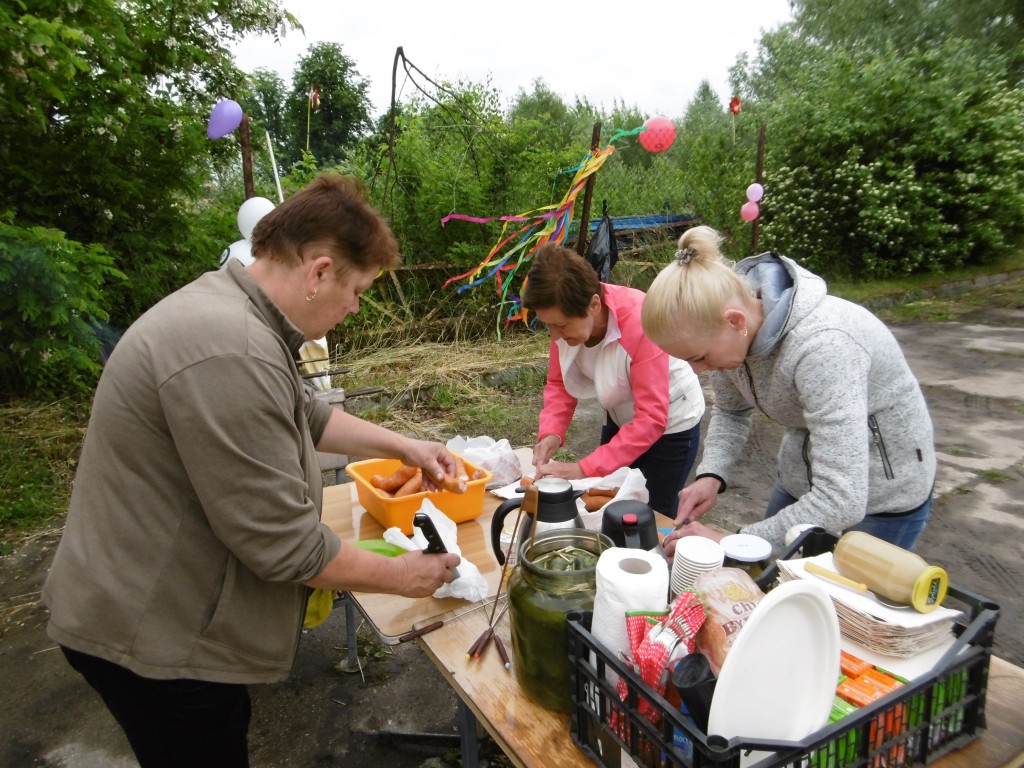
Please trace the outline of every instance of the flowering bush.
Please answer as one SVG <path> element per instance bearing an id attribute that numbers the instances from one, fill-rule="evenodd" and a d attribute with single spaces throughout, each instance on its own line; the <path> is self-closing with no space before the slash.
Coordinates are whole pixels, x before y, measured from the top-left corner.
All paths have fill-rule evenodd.
<path id="1" fill-rule="evenodd" d="M 770 136 L 766 158 L 766 199 L 763 234 L 764 243 L 823 273 L 879 278 L 986 263 L 1006 254 L 1024 239 L 1024 109 L 1019 92 L 993 74 L 1000 70 L 961 42 L 952 42 L 913 54 L 835 52 L 827 59 L 808 66 L 792 89 L 788 89 L 770 106 Z"/>

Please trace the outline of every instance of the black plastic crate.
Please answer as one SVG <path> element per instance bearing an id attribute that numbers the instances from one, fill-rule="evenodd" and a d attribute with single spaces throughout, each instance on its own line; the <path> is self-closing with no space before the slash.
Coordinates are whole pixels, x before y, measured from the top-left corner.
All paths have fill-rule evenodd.
<path id="1" fill-rule="evenodd" d="M 798 742 L 708 737 L 590 634 L 591 613 L 569 613 L 567 620 L 573 703 L 571 734 L 576 744 L 600 767 L 619 768 L 623 750 L 638 764 L 655 768 L 740 768 L 741 755 L 751 750 L 772 753 L 756 761 L 757 768 L 907 768 L 928 764 L 974 740 L 985 727 L 985 701 L 990 656 L 1000 607 L 985 598 L 949 586 L 946 601 L 966 614 L 955 626 L 956 642 L 929 673 Z M 786 559 L 802 548 L 804 557 L 832 550 L 839 538 L 818 528 L 806 531 L 780 558 Z M 627 697 L 621 701 L 614 684 L 605 679 L 608 671 L 627 681 Z M 773 563 L 757 580 L 764 591 L 776 582 L 777 570 Z M 654 723 L 641 713 L 640 701 L 648 703 L 659 715 Z M 692 745 L 692 758 L 675 744 L 681 735 Z M 766 691 L 765 708 L 781 705 Z"/>

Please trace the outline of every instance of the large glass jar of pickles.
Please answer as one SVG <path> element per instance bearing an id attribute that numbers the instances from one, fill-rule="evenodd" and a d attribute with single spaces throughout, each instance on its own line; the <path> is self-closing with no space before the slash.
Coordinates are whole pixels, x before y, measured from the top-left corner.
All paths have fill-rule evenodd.
<path id="1" fill-rule="evenodd" d="M 596 591 L 596 565 L 601 552 L 613 546 L 611 539 L 598 532 L 581 529 L 559 529 L 537 534 L 532 541 L 528 538 L 521 543 L 518 562 L 510 577 L 508 587 L 515 670 L 518 683 L 530 699 L 546 708 L 562 712 L 571 711 L 570 673 L 565 614 L 574 610 L 592 610 Z"/>

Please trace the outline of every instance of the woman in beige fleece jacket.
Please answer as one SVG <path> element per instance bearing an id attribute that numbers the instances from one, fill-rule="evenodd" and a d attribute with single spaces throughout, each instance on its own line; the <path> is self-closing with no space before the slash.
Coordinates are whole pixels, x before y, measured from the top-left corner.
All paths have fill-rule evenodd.
<path id="1" fill-rule="evenodd" d="M 319 338 L 359 308 L 359 297 L 381 271 L 397 264 L 397 243 L 381 216 L 366 203 L 356 182 L 324 174 L 262 218 L 252 236 L 254 264 L 235 263 L 202 276 L 159 302 L 130 327 L 111 354 L 97 389 L 64 532 L 43 594 L 52 616 L 47 630 L 73 665 L 99 693 L 124 730 L 142 766 L 247 766 L 248 684 L 286 679 L 295 656 L 310 588 L 386 592 L 414 597 L 430 595 L 450 578 L 458 556 L 412 553 L 390 559 L 344 543 L 320 521 L 323 482 L 315 451 L 396 457 L 423 469 L 426 482 L 454 472 L 454 460 L 442 444 L 411 439 L 362 420 L 312 397 L 294 362 L 305 339 Z"/>

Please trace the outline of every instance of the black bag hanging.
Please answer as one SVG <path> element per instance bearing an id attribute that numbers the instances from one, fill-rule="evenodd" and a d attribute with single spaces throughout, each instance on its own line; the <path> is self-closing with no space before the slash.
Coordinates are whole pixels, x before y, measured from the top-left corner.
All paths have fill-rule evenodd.
<path id="1" fill-rule="evenodd" d="M 607 211 L 607 203 L 603 201 L 603 213 L 602 218 L 593 235 L 588 246 L 586 259 L 594 268 L 602 282 L 608 282 L 611 271 L 618 259 L 618 252 L 613 222 Z"/>

